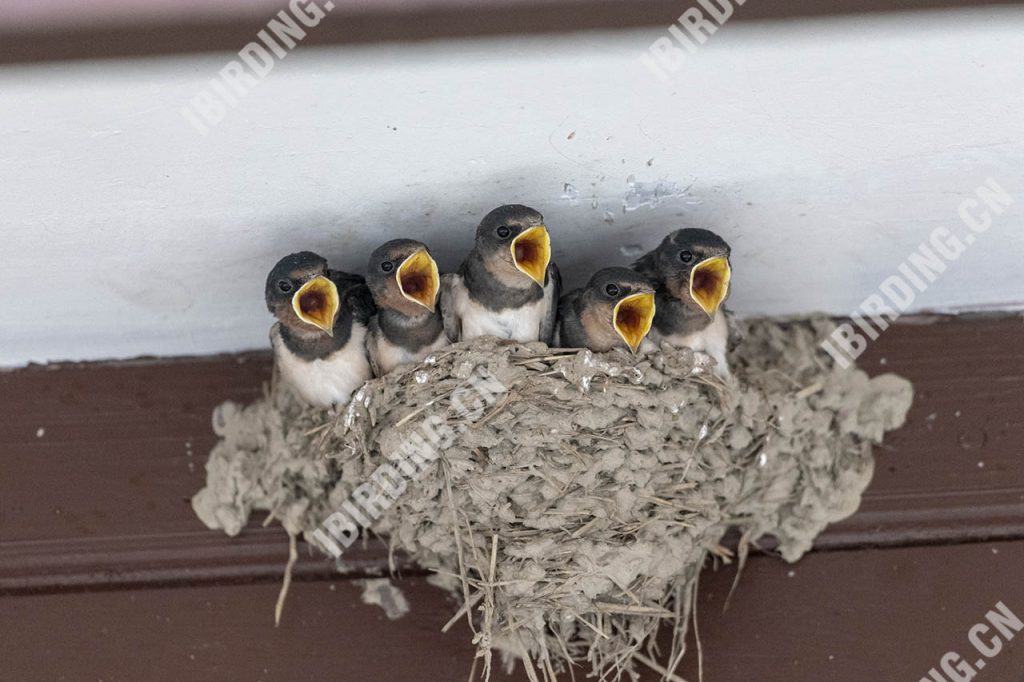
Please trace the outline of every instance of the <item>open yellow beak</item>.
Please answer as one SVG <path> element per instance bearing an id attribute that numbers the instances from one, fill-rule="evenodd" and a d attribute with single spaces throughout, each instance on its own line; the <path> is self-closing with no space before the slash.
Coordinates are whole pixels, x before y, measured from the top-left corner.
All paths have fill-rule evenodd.
<path id="1" fill-rule="evenodd" d="M 395 277 L 402 295 L 407 299 L 427 308 L 430 312 L 434 312 L 440 287 L 439 272 L 435 262 L 426 250 L 420 249 L 415 252 L 404 260 L 397 270 Z"/>
<path id="2" fill-rule="evenodd" d="M 293 309 L 300 320 L 312 325 L 333 336 L 333 330 L 334 322 L 340 306 L 340 297 L 336 286 L 329 278 L 322 276 L 317 276 L 307 282 L 293 295 L 292 302 Z"/>
<path id="3" fill-rule="evenodd" d="M 653 293 L 639 293 L 625 297 L 617 303 L 613 311 L 613 325 L 616 331 L 627 344 L 633 353 L 636 353 L 641 343 L 650 331 L 655 315 L 655 297 Z"/>
<path id="4" fill-rule="evenodd" d="M 516 268 L 531 278 L 540 286 L 544 286 L 546 273 L 551 257 L 550 237 L 545 226 L 541 225 L 526 230 L 519 234 L 512 242 L 510 246 L 512 257 Z"/>
<path id="5" fill-rule="evenodd" d="M 690 294 L 700 307 L 711 317 L 715 314 L 728 294 L 731 275 L 731 268 L 727 257 L 715 257 L 706 260 L 695 266 L 691 272 L 690 283 Z"/>

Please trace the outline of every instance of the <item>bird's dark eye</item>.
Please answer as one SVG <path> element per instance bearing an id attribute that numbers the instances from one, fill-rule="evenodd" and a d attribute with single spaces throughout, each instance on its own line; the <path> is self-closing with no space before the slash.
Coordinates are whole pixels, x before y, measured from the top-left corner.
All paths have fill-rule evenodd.
<path id="1" fill-rule="evenodd" d="M 687 263 L 691 262 L 693 259 L 693 253 L 687 250 L 683 250 L 685 251 L 680 252 L 679 257 L 682 262 Z"/>
<path id="2" fill-rule="evenodd" d="M 277 287 L 280 292 L 285 294 L 290 293 L 293 289 L 292 283 L 288 280 L 281 280 L 277 282 Z"/>
<path id="3" fill-rule="evenodd" d="M 511 229 L 508 227 L 503 225 L 496 228 L 496 232 L 497 236 L 502 239 L 505 239 L 509 237 L 511 233 Z"/>
<path id="4" fill-rule="evenodd" d="M 608 284 L 605 288 L 606 294 L 611 297 L 616 297 L 619 295 L 620 291 L 619 287 L 614 284 Z"/>
<path id="5" fill-rule="evenodd" d="M 390 261 L 383 261 L 380 266 L 383 272 L 391 272 L 394 268 L 394 263 Z"/>

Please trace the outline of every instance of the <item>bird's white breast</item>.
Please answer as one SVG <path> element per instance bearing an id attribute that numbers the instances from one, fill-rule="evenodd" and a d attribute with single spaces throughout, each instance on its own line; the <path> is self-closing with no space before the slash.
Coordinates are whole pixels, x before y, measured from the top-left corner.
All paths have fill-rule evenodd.
<path id="1" fill-rule="evenodd" d="M 493 336 L 499 338 L 527 342 L 538 340 L 541 326 L 554 302 L 554 285 L 550 280 L 545 288 L 543 297 L 534 302 L 518 308 L 508 308 L 498 311 L 490 310 L 472 299 L 461 281 L 453 288 L 455 311 L 461 321 L 461 340 L 467 340 L 483 336 Z"/>
<path id="2" fill-rule="evenodd" d="M 661 336 L 653 328 L 649 337 L 645 341 L 641 349 L 646 350 L 652 349 L 647 344 L 648 339 L 655 344 L 664 341 L 675 347 L 686 347 L 696 351 L 705 353 L 716 360 L 716 371 L 724 377 L 731 376 L 726 357 L 728 343 L 728 326 L 726 316 L 722 311 L 718 311 L 710 324 L 702 330 L 689 334 L 676 334 Z"/>
<path id="3" fill-rule="evenodd" d="M 448 345 L 448 340 L 443 331 L 435 342 L 414 352 L 392 343 L 385 338 L 382 332 L 378 332 L 375 339 L 376 345 L 377 360 L 381 372 L 386 373 L 400 365 L 419 362 L 425 358 L 431 353 Z"/>
<path id="4" fill-rule="evenodd" d="M 372 376 L 365 349 L 365 328 L 354 323 L 350 338 L 344 347 L 324 359 L 304 360 L 288 349 L 275 329 L 273 336 L 276 363 L 282 379 L 287 382 L 300 397 L 311 405 L 322 407 L 347 403 L 353 391 L 359 387 Z"/>

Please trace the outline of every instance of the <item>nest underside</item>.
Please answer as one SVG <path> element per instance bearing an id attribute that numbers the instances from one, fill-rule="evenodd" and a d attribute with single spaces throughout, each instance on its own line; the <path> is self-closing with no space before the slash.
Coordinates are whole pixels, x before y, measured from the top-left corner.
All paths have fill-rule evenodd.
<path id="1" fill-rule="evenodd" d="M 382 464 L 398 471 L 401 455 L 439 425 L 450 435 L 398 493 L 384 497 L 370 531 L 435 573 L 431 581 L 459 596 L 463 607 L 453 615 L 467 622 L 487 673 L 495 650 L 523 660 L 531 679 L 553 679 L 557 672 L 573 665 L 607 681 L 635 675 L 639 665 L 657 668 L 669 679 L 682 658 L 696 581 L 709 553 L 729 562 L 733 554 L 719 544 L 729 528 L 742 530 L 741 553 L 763 536 L 773 536 L 783 559 L 797 561 L 825 526 L 852 514 L 873 472 L 871 445 L 902 424 L 913 395 L 909 382 L 890 374 L 870 379 L 862 371 L 840 369 L 817 347 L 832 325 L 823 320 L 783 323 L 756 321 L 741 323 L 740 340 L 729 356 L 736 380 L 718 380 L 707 357 L 671 347 L 645 355 L 554 350 L 540 344 L 506 344 L 489 338 L 458 344 L 365 385 L 346 408 L 334 411 L 304 409 L 283 387 L 270 387 L 265 398 L 245 407 L 226 402 L 213 416 L 220 440 L 209 459 L 207 484 L 192 504 L 206 525 L 239 534 L 253 510 L 267 510 L 292 534 L 307 537 L 361 485 L 379 479 Z M 673 629 L 670 648 L 658 651 L 653 636 L 663 626 Z M 465 393 L 482 376 L 487 377 L 484 393 Z"/>

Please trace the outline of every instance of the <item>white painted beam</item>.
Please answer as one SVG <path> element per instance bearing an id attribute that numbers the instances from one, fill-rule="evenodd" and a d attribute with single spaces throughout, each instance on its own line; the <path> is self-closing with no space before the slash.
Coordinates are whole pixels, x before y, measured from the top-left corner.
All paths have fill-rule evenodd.
<path id="1" fill-rule="evenodd" d="M 726 236 L 736 251 L 733 307 L 744 314 L 850 313 L 937 225 L 963 231 L 956 207 L 984 180 L 995 177 L 1017 201 L 913 306 L 914 311 L 1014 308 L 1024 305 L 1024 11 L 986 10 L 724 26 L 666 85 L 645 70 L 638 57 L 663 30 L 343 48 L 297 49 L 205 138 L 188 125 L 178 110 L 215 75 L 231 55 L 0 68 L 0 363 L 206 353 L 264 347 L 270 320 L 261 302 L 264 276 L 277 257 L 300 248 L 321 251 L 337 266 L 360 270 L 370 249 L 392 236 L 411 235 L 429 242 L 449 268 L 468 250 L 474 225 L 485 211 L 503 202 L 526 202 L 546 213 L 558 258 L 574 283 L 599 266 L 623 263 L 680 225 L 711 227 Z M 643 205 L 659 182 L 664 198 L 655 206 Z"/>

